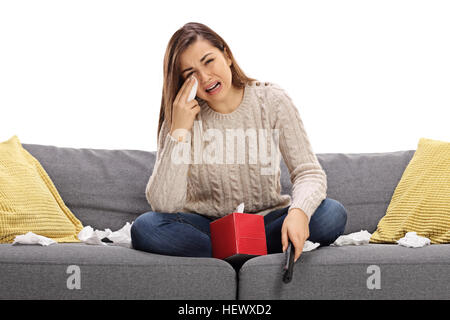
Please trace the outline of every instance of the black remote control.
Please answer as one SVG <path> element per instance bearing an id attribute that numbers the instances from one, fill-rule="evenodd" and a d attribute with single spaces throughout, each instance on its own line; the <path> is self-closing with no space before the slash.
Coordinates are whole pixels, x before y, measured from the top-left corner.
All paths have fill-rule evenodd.
<path id="1" fill-rule="evenodd" d="M 284 273 L 283 276 L 283 282 L 285 283 L 289 283 L 292 279 L 293 275 L 293 271 L 294 259 L 295 249 L 294 249 L 291 241 L 289 241 L 289 244 L 287 249 L 285 252 L 285 256 L 283 268 Z"/>

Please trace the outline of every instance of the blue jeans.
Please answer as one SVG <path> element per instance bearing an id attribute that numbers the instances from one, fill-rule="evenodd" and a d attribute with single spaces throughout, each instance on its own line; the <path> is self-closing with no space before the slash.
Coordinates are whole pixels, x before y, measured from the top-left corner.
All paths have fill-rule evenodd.
<path id="1" fill-rule="evenodd" d="M 212 249 L 209 224 L 215 219 L 195 213 L 164 213 L 149 211 L 139 216 L 132 225 L 131 230 L 132 245 L 134 249 L 165 255 L 191 257 L 212 257 Z M 344 232 L 347 219 L 347 212 L 343 205 L 334 199 L 326 198 L 321 203 L 312 216 L 309 225 L 309 241 L 317 242 L 324 246 L 331 244 Z M 281 228 L 290 206 L 267 213 L 264 219 L 268 254 L 282 252 L 281 235 Z"/>

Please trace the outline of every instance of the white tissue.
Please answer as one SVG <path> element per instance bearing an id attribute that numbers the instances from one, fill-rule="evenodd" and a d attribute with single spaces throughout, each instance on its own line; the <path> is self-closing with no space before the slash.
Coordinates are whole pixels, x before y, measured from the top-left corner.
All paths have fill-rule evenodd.
<path id="1" fill-rule="evenodd" d="M 369 242 L 371 235 L 367 230 L 361 230 L 361 231 L 338 237 L 332 245 L 336 246 L 355 245 L 362 245 L 369 244 Z M 431 244 L 430 239 L 417 235 L 416 232 L 407 232 L 404 237 L 396 241 L 398 245 L 406 247 L 415 248 L 426 246 Z"/>
<path id="2" fill-rule="evenodd" d="M 240 203 L 242 204 L 239 204 L 237 208 L 236 208 L 234 212 L 241 213 L 245 212 L 244 211 L 244 203 Z"/>
<path id="3" fill-rule="evenodd" d="M 368 244 L 370 239 L 371 235 L 367 230 L 360 230 L 362 231 L 352 233 L 347 235 L 342 235 L 338 237 L 332 245 L 338 246 L 351 245 L 363 245 Z"/>
<path id="4" fill-rule="evenodd" d="M 196 78 L 194 76 L 194 79 L 195 81 L 190 93 L 188 97 L 187 102 L 189 102 L 193 100 L 195 98 L 197 90 L 198 84 L 198 82 Z"/>
<path id="5" fill-rule="evenodd" d="M 57 242 L 53 240 L 44 236 L 38 235 L 32 232 L 28 232 L 28 233 L 21 235 L 16 236 L 13 242 L 13 246 L 15 244 L 38 244 L 43 246 L 47 246 L 55 243 Z"/>
<path id="6" fill-rule="evenodd" d="M 106 237 L 113 242 L 112 245 L 118 245 L 127 247 L 131 248 L 131 226 L 133 225 L 128 222 L 121 228 L 118 231 L 112 232 L 108 235 Z M 107 229 L 110 231 L 112 230 Z"/>
<path id="7" fill-rule="evenodd" d="M 431 240 L 428 238 L 420 236 L 417 235 L 416 232 L 407 232 L 404 237 L 396 241 L 398 244 L 402 246 L 414 248 L 423 247 L 431 244 Z"/>
<path id="8" fill-rule="evenodd" d="M 308 240 L 306 240 L 304 244 L 302 252 L 312 251 L 313 250 L 320 246 L 320 243 L 314 243 Z"/>
<path id="9" fill-rule="evenodd" d="M 86 226 L 80 231 L 78 235 L 78 239 L 84 243 L 88 244 L 99 245 L 108 245 L 107 243 L 100 241 L 104 238 L 107 238 L 113 242 L 108 244 L 112 245 L 116 245 L 123 246 L 128 248 L 132 248 L 131 241 L 131 229 L 132 223 L 127 222 L 122 228 L 114 232 L 109 229 L 105 229 L 104 231 L 99 230 L 95 230 L 90 226 Z"/>
<path id="10" fill-rule="evenodd" d="M 106 232 L 102 232 L 98 230 L 94 231 L 92 227 L 90 226 L 86 226 L 80 231 L 78 235 L 78 239 L 84 243 L 88 244 L 99 245 L 106 245 L 106 243 L 102 242 L 101 239 L 104 238 L 104 234 L 106 234 Z"/>

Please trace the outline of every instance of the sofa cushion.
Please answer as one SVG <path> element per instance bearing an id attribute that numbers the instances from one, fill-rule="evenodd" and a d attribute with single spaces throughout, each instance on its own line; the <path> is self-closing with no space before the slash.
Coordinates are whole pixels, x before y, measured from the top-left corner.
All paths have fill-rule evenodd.
<path id="1" fill-rule="evenodd" d="M 286 284 L 282 281 L 282 267 L 284 254 L 273 254 L 257 257 L 249 260 L 240 268 L 239 277 L 238 299 L 245 299 L 354 299 L 450 299 L 448 275 L 448 267 L 450 263 L 450 244 L 433 245 L 413 249 L 391 244 L 367 244 L 369 245 L 334 247 L 330 246 L 303 253 L 294 265 L 293 278 L 291 282 Z"/>
<path id="2" fill-rule="evenodd" d="M 399 183 L 396 188 L 386 214 L 379 222 L 377 229 L 371 237 L 370 242 L 375 243 L 395 243 L 408 232 L 415 232 L 419 235 L 430 239 L 432 244 L 441 243 L 450 243 L 450 142 L 444 142 L 436 140 L 421 138 L 416 152 L 405 170 Z"/>
<path id="3" fill-rule="evenodd" d="M 38 161 L 26 150 L 22 146 L 17 136 L 14 136 L 7 141 L 0 143 L 0 243 L 8 243 L 13 241 L 16 236 L 31 232 L 50 238 L 58 242 L 79 242 L 77 235 L 83 227 L 81 223 L 64 203 L 51 179 Z"/>
<path id="4" fill-rule="evenodd" d="M 153 254 L 117 246 L 108 246 L 88 245 L 80 243 L 50 245 L 46 247 L 31 245 L 18 245 L 4 244 L 0 245 L 0 299 L 182 299 L 236 299 L 236 273 L 229 263 L 218 259 L 177 257 Z"/>

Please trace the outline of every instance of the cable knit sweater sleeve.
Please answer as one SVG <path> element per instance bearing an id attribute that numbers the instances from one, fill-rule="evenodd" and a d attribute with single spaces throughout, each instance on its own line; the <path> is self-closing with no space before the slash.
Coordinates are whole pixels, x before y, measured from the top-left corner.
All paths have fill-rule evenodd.
<path id="1" fill-rule="evenodd" d="M 313 151 L 303 124 L 298 111 L 289 95 L 279 86 L 274 83 L 273 90 L 275 113 L 275 128 L 279 130 L 279 144 L 281 153 L 289 171 L 292 184 L 292 202 L 289 209 L 299 208 L 305 212 L 309 220 L 322 201 L 326 198 L 327 182 L 326 174 Z"/>
<path id="2" fill-rule="evenodd" d="M 165 119 L 162 125 L 157 144 L 157 154 L 155 163 L 152 174 L 147 184 L 145 193 L 147 200 L 151 206 L 153 211 L 168 213 L 175 213 L 180 211 L 184 206 L 186 200 L 187 182 L 187 175 L 189 168 L 189 163 L 173 160 L 177 157 L 171 155 L 176 154 L 178 147 L 182 146 L 186 148 L 191 148 L 190 142 L 180 142 L 170 135 L 169 129 Z"/>

